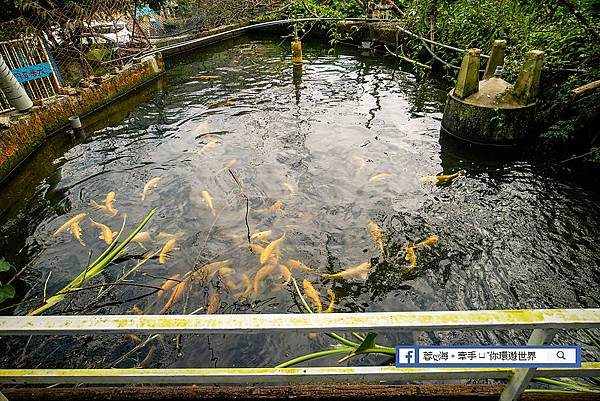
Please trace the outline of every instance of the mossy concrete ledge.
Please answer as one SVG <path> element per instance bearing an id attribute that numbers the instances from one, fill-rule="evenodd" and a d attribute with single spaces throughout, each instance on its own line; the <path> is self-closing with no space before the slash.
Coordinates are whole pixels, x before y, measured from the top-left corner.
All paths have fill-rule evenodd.
<path id="1" fill-rule="evenodd" d="M 81 116 L 110 102 L 117 97 L 139 86 L 155 77 L 164 71 L 164 65 L 161 54 L 157 54 L 143 58 L 138 62 L 123 68 L 114 74 L 108 75 L 87 80 L 89 87 L 83 88 L 63 88 L 63 94 L 50 99 L 22 114 L 15 112 L 3 114 L 3 125 L 8 127 L 4 129 L 0 128 L 0 180 L 6 178 L 14 168 L 24 160 L 50 135 L 65 125 L 73 114 Z"/>

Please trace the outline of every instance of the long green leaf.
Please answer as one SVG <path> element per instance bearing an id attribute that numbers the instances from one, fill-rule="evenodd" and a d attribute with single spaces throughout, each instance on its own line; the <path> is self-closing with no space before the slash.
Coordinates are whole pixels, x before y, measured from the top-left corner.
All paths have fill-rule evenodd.
<path id="1" fill-rule="evenodd" d="M 52 296 L 47 299 L 44 304 L 28 313 L 31 316 L 40 314 L 63 300 L 68 292 L 76 288 L 80 288 L 83 283 L 89 280 L 102 271 L 107 265 L 111 263 L 118 254 L 124 249 L 146 224 L 157 210 L 154 208 L 138 226 L 128 238 L 123 241 L 120 245 L 116 246 L 118 238 L 123 231 L 126 219 L 124 219 L 123 225 L 115 240 L 101 255 L 98 259 L 86 267 L 87 268 L 62 289 Z"/>

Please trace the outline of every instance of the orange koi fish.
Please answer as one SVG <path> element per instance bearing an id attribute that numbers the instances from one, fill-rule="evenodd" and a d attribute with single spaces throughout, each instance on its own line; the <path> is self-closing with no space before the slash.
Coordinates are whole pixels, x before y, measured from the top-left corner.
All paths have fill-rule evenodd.
<path id="1" fill-rule="evenodd" d="M 85 213 L 79 213 L 70 219 L 66 222 L 53 233 L 52 236 L 55 236 L 63 232 L 69 228 L 70 228 L 71 224 L 76 223 L 78 223 L 86 217 L 88 215 Z"/>
<path id="2" fill-rule="evenodd" d="M 159 255 L 159 262 L 160 264 L 164 264 L 174 246 L 177 240 L 173 239 L 169 239 L 165 244 L 161 250 L 160 254 Z"/>
<path id="3" fill-rule="evenodd" d="M 280 238 L 271 242 L 264 250 L 261 254 L 259 259 L 261 264 L 263 264 L 267 261 L 270 256 L 274 251 L 280 244 L 284 239 L 286 234 L 284 233 Z"/>
<path id="4" fill-rule="evenodd" d="M 317 290 L 314 287 L 308 280 L 304 279 L 303 282 L 304 293 L 309 299 L 312 303 L 314 308 L 317 313 L 321 313 L 323 310 L 322 304 Z"/>
<path id="5" fill-rule="evenodd" d="M 431 246 L 430 247 L 435 245 L 439 242 L 440 238 L 440 237 L 434 234 L 430 236 L 424 240 L 414 245 L 415 250 L 416 249 L 427 246 Z"/>
<path id="6" fill-rule="evenodd" d="M 161 177 L 155 177 L 151 179 L 144 185 L 144 186 L 143 190 L 141 194 L 141 200 L 144 201 L 147 193 L 149 190 L 154 188 L 157 186 L 161 179 Z"/>
<path id="7" fill-rule="evenodd" d="M 357 279 L 364 282 L 367 278 L 370 270 L 372 266 L 370 262 L 366 262 L 357 266 L 337 273 L 331 274 L 324 274 L 323 277 L 330 279 L 350 280 Z"/>
<path id="8" fill-rule="evenodd" d="M 384 245 L 383 243 L 381 230 L 377 224 L 371 221 L 368 226 L 371 233 L 374 238 L 377 245 L 381 252 L 384 253 Z"/>

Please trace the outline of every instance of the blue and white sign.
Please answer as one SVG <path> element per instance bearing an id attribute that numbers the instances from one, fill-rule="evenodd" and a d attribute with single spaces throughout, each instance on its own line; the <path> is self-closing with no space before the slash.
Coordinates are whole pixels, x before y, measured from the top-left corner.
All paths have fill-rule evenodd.
<path id="1" fill-rule="evenodd" d="M 570 368 L 576 368 L 581 367 L 581 346 L 396 346 L 396 367 L 433 368 L 488 367 L 519 368 L 553 367 Z"/>
<path id="2" fill-rule="evenodd" d="M 45 77 L 52 75 L 52 69 L 49 63 L 47 61 L 46 63 L 42 63 L 31 66 L 24 67 L 13 69 L 11 71 L 19 83 L 21 83 Z"/>

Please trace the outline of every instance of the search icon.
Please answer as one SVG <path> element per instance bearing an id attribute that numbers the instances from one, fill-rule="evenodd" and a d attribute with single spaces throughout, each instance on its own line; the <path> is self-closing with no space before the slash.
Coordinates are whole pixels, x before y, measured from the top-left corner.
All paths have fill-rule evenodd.
<path id="1" fill-rule="evenodd" d="M 557 358 L 561 359 L 566 360 L 566 358 L 564 352 L 565 351 L 557 351 L 556 355 L 557 357 Z"/>

